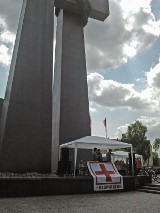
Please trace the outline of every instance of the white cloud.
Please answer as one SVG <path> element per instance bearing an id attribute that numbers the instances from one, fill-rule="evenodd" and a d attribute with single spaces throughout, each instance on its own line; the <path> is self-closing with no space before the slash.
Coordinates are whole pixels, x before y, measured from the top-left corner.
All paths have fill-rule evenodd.
<path id="1" fill-rule="evenodd" d="M 8 31 L 6 31 L 2 32 L 2 34 L 0 35 L 0 39 L 2 43 L 12 43 L 12 45 L 15 41 L 15 34 L 12 34 L 12 33 Z"/>
<path id="2" fill-rule="evenodd" d="M 160 107 L 160 61 L 159 63 L 152 68 L 151 68 L 149 72 L 146 72 L 147 81 L 148 85 L 148 89 L 147 87 L 148 92 L 150 92 L 152 96 L 152 98 L 154 98 L 156 102 L 156 105 Z"/>
<path id="3" fill-rule="evenodd" d="M 94 102 L 97 105 L 103 106 L 116 109 L 119 108 L 128 108 L 129 110 L 150 109 L 154 103 L 155 106 L 155 103 L 151 96 L 152 94 L 145 90 L 140 93 L 135 90 L 133 84 L 124 84 L 111 80 L 105 80 L 103 76 L 97 73 L 90 73 L 88 76 L 88 84 L 89 96 L 90 102 Z"/>
<path id="4" fill-rule="evenodd" d="M 157 114 L 157 116 L 140 116 L 137 120 L 141 121 L 143 125 L 145 125 L 147 128 L 148 129 L 147 136 L 151 141 L 153 143 L 155 139 L 155 138 L 159 138 L 160 136 L 160 114 Z"/>
<path id="5" fill-rule="evenodd" d="M 4 66 L 9 66 L 10 64 L 13 49 L 13 45 L 15 40 L 15 35 L 12 33 L 6 30 L 6 26 L 4 21 L 2 20 L 4 19 L 0 19 L 0 24 L 1 28 L 0 33 L 0 64 L 2 64 Z"/>
<path id="6" fill-rule="evenodd" d="M 153 67 L 151 67 L 150 71 L 144 73 L 143 84 L 145 89 L 141 90 L 140 92 L 136 91 L 133 84 L 124 84 L 111 80 L 105 80 L 103 76 L 101 74 L 94 72 L 96 73 L 90 73 L 88 76 L 88 80 L 89 96 L 90 102 L 92 102 L 96 105 L 107 107 L 111 109 L 126 108 L 130 110 L 148 110 L 153 112 L 154 111 L 159 111 L 160 103 L 160 59 L 159 62 Z"/>
<path id="7" fill-rule="evenodd" d="M 15 33 L 18 25 L 18 20 L 22 5 L 22 1 L 24 0 L 0 0 L 0 15 L 1 19 L 3 19 L 6 25 L 7 30 L 9 30 L 11 32 Z"/>
<path id="8" fill-rule="evenodd" d="M 142 124 L 146 126 L 148 131 L 147 131 L 146 135 L 149 140 L 150 140 L 151 144 L 153 144 L 153 142 L 154 142 L 156 138 L 160 138 L 160 114 L 156 115 L 158 116 L 142 116 L 137 119 L 138 120 L 141 122 L 142 122 Z M 115 138 L 120 138 L 120 139 L 122 138 L 122 134 L 126 133 L 128 129 L 128 126 L 131 124 L 126 124 L 122 126 L 119 126 L 117 129 L 117 130 L 115 134 Z M 159 157 L 160 155 L 160 149 L 159 151 Z"/>
<path id="9" fill-rule="evenodd" d="M 160 125 L 160 67 L 160 61 L 149 70 L 151 71 L 146 72 L 143 80 L 143 84 L 145 84 L 145 89 L 140 92 L 135 91 L 133 84 L 123 84 L 113 81 L 109 80 L 105 80 L 103 76 L 97 73 L 91 73 L 88 75 L 89 97 L 92 104 L 92 108 L 99 109 L 98 106 L 106 107 L 106 111 L 115 109 L 115 112 L 118 112 L 119 108 L 124 108 L 128 109 L 137 110 L 138 114 L 141 115 L 138 119 L 136 115 L 136 120 L 140 121 L 147 126 L 148 131 L 147 136 L 153 144 L 155 138 L 160 137 L 160 131 L 159 133 Z M 131 110 L 127 115 L 131 118 L 130 120 L 130 124 L 126 124 L 118 127 L 116 131 L 112 133 L 114 138 L 121 138 L 123 133 L 127 132 L 128 125 L 135 122 L 134 121 L 135 115 Z M 126 120 L 125 115 L 120 113 L 121 122 Z"/>
<path id="10" fill-rule="evenodd" d="M 4 45 L 0 45 L 0 63 L 4 64 L 2 65 L 7 65 L 7 67 L 10 63 L 11 56 L 9 54 L 9 48 L 8 48 Z"/>
<path id="11" fill-rule="evenodd" d="M 10 64 L 12 55 L 13 47 L 15 39 L 15 33 L 18 25 L 18 21 L 21 8 L 22 4 L 22 0 L 13 0 L 15 1 L 9 0 L 0 0 L 0 64 L 3 66 L 9 66 Z"/>
<path id="12" fill-rule="evenodd" d="M 152 67 L 150 71 L 146 73 L 147 77 L 147 80 L 150 87 L 154 87 L 154 89 L 156 89 L 160 91 L 160 61 L 153 69 Z"/>
<path id="13" fill-rule="evenodd" d="M 145 50 L 147 48 L 151 47 L 154 42 L 159 37 L 160 33 L 160 26 L 159 21 L 156 21 L 154 16 L 151 10 L 151 0 L 133 0 L 111 0 L 110 3 L 110 15 L 104 23 L 100 23 L 94 20 L 90 20 L 87 26 L 85 31 L 86 43 L 87 65 L 89 71 L 99 69 L 103 69 L 107 68 L 120 66 L 122 64 L 127 62 L 128 58 L 135 56 L 138 53 Z"/>
<path id="14" fill-rule="evenodd" d="M 154 142 L 155 138 L 159 138 L 160 136 L 160 131 L 159 133 L 160 125 L 160 115 L 156 116 L 140 116 L 137 120 L 141 122 L 142 122 L 143 125 L 146 126 L 148 131 L 147 132 L 146 136 L 150 139 L 152 143 Z M 122 134 L 126 133 L 128 129 L 128 126 L 131 124 L 124 124 L 126 125 L 119 126 L 117 129 L 116 134 L 115 132 L 115 137 L 121 138 L 122 136 Z M 134 120 L 133 124 L 135 122 Z"/>
<path id="15" fill-rule="evenodd" d="M 147 126 L 156 127 L 158 125 L 160 125 L 160 116 L 158 115 L 155 117 L 145 116 L 141 116 L 141 117 L 137 119 L 140 121 L 143 123 L 145 123 L 143 124 Z"/>
<path id="16" fill-rule="evenodd" d="M 129 124 L 124 124 L 126 125 L 120 126 L 118 127 L 116 133 L 115 134 L 115 138 L 117 138 L 121 139 L 122 138 L 122 134 L 126 133 L 128 129 Z"/>

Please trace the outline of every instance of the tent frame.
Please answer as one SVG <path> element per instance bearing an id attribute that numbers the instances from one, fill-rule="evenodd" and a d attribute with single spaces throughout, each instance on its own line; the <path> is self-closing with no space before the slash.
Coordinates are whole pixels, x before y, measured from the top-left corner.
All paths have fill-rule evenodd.
<path id="1" fill-rule="evenodd" d="M 102 150 L 106 150 L 108 148 L 114 149 L 127 148 L 131 148 L 131 152 L 132 170 L 132 175 L 134 175 L 133 155 L 133 151 L 132 144 L 129 144 L 113 140 L 101 137 L 93 136 L 87 136 L 85 137 L 80 139 L 75 140 L 64 144 L 61 144 L 59 147 L 59 161 L 61 158 L 61 149 L 64 148 L 73 148 L 74 150 L 74 176 L 75 178 L 76 169 L 77 157 L 77 153 L 78 149 L 93 149 L 93 147 L 99 147 L 100 145 L 101 149 Z M 85 140 L 86 137 L 86 139 L 86 141 L 91 138 L 99 140 L 99 139 L 104 141 L 103 142 L 103 143 L 88 142 L 84 142 Z M 83 145 L 87 145 L 88 143 L 89 147 L 87 148 L 83 148 Z M 112 145 L 108 145 L 107 142 L 109 141 L 113 143 Z M 118 147 L 118 144 L 120 144 L 124 147 L 115 148 Z M 106 142 L 105 144 L 104 142 L 105 140 Z M 103 145 L 104 148 L 102 148 Z"/>

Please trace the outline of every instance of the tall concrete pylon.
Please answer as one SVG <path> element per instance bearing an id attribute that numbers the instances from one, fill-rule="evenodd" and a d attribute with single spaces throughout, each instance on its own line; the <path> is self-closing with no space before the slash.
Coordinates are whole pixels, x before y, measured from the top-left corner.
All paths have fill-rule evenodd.
<path id="1" fill-rule="evenodd" d="M 52 170 L 56 171 L 58 166 L 57 162 L 58 162 L 59 145 L 86 136 L 91 135 L 89 108 L 88 94 L 87 79 L 86 64 L 84 40 L 84 34 L 83 29 L 87 23 L 89 17 L 103 21 L 106 19 L 109 14 L 109 7 L 108 0 L 55 0 L 55 5 L 57 13 L 57 29 L 56 42 L 55 63 L 54 78 L 53 101 L 53 120 L 52 157 Z M 69 157 L 69 153 L 67 149 L 62 154 L 63 158 L 62 161 L 68 161 Z M 84 151 L 80 154 L 82 159 L 85 154 L 85 160 L 87 156 Z M 92 154 L 88 154 L 88 158 L 90 159 Z"/>
<path id="2" fill-rule="evenodd" d="M 23 0 L 22 9 L 17 34 L 12 60 L 10 70 L 0 123 L 0 171 L 11 172 L 51 172 L 51 149 L 52 127 L 52 97 L 53 47 L 53 30 L 54 8 L 52 0 Z"/>

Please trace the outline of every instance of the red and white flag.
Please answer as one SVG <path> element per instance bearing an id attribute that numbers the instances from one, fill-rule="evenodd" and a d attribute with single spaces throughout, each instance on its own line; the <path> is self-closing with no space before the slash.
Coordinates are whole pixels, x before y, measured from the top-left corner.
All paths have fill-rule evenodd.
<path id="1" fill-rule="evenodd" d="M 104 126 L 106 127 L 107 126 L 106 117 L 103 121 Z"/>

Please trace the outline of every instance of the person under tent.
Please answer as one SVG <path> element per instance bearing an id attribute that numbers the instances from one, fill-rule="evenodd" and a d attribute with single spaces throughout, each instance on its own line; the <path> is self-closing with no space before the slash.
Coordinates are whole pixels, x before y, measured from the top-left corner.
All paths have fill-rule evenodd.
<path id="1" fill-rule="evenodd" d="M 111 157 L 113 154 L 112 153 L 112 149 L 109 149 L 109 152 L 107 152 L 106 157 L 106 162 L 111 162 Z"/>
<path id="2" fill-rule="evenodd" d="M 95 147 L 92 153 L 92 161 L 98 161 L 97 148 Z"/>

